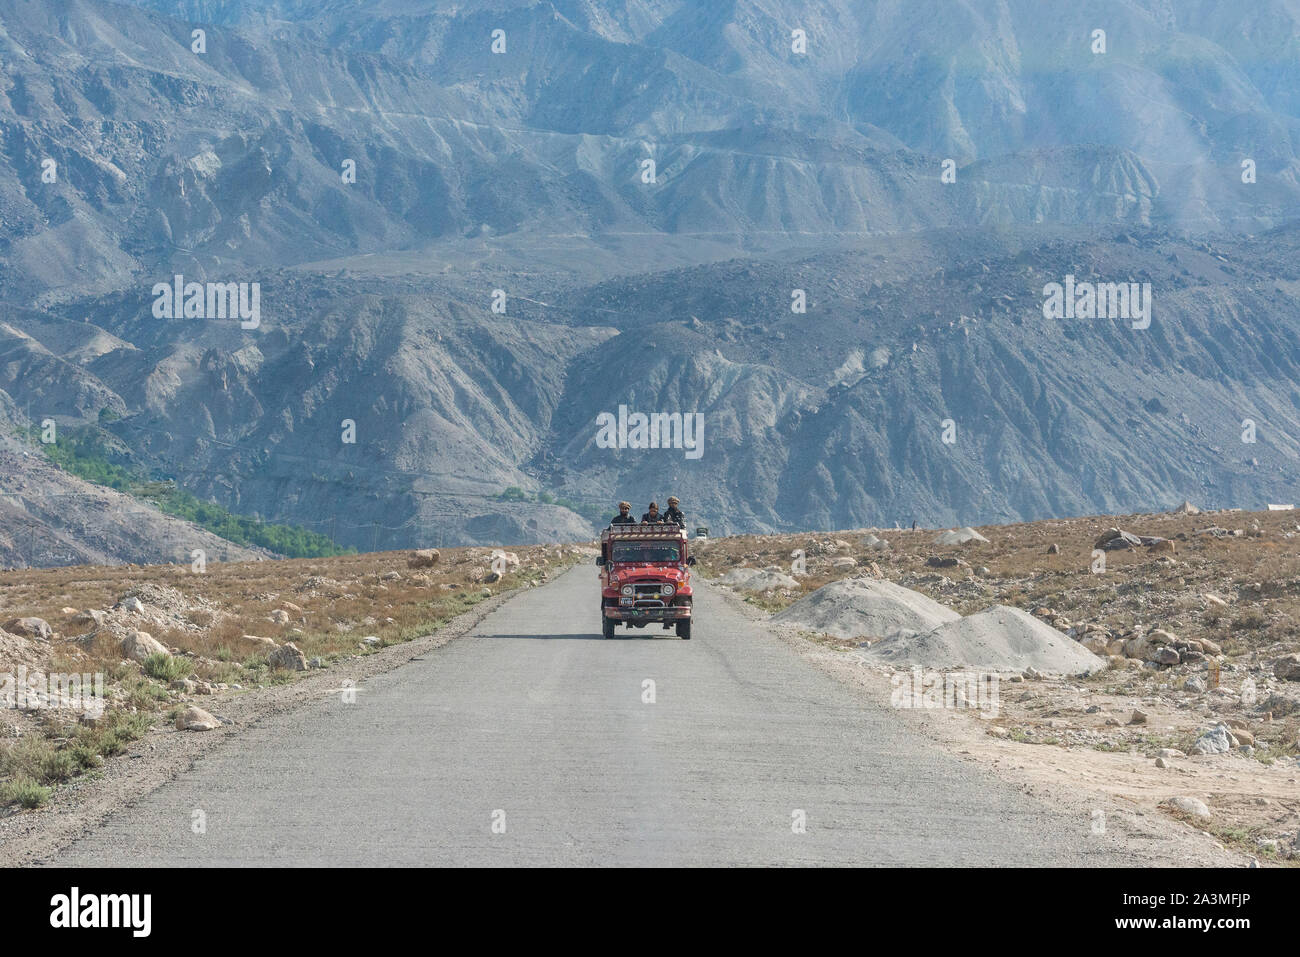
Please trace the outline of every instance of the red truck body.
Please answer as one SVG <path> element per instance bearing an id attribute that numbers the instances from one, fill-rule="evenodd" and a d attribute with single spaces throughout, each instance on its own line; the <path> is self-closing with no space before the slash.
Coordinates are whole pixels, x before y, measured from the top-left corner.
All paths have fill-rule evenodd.
<path id="1" fill-rule="evenodd" d="M 612 525 L 601 534 L 599 556 L 603 636 L 611 639 L 618 623 L 640 628 L 652 623 L 661 623 L 665 628 L 674 627 L 678 636 L 690 640 L 693 604 L 690 567 L 696 561 L 689 554 L 689 545 L 684 530 L 675 525 Z"/>

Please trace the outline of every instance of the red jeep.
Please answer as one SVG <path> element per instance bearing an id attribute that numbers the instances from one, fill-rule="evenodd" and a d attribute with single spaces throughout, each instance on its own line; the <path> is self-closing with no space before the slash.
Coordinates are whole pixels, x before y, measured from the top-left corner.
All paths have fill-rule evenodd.
<path id="1" fill-rule="evenodd" d="M 603 634 L 606 639 L 613 638 L 616 625 L 621 622 L 631 627 L 641 628 L 652 622 L 662 622 L 665 629 L 675 624 L 677 636 L 688 641 L 691 636 L 692 591 L 688 566 L 695 565 L 695 558 L 689 555 L 685 530 L 673 525 L 648 525 L 612 525 L 601 533 L 600 552 L 596 559 L 600 572 Z"/>

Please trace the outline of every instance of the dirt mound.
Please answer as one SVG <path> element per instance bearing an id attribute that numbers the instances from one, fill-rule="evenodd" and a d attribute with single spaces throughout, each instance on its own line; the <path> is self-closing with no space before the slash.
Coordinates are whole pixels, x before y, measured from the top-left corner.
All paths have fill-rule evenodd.
<path id="1" fill-rule="evenodd" d="M 172 630 L 198 634 L 223 623 L 231 617 L 219 604 L 202 597 L 191 598 L 176 588 L 160 583 L 146 582 L 132 587 L 121 595 L 117 603 L 92 623 L 91 632 L 105 632 L 118 642 L 134 629 L 155 632 Z"/>
<path id="2" fill-rule="evenodd" d="M 11 673 L 21 665 L 31 667 L 44 661 L 49 653 L 49 645 L 0 630 L 0 674 Z"/>
<path id="3" fill-rule="evenodd" d="M 1029 668 L 1048 674 L 1076 674 L 1093 672 L 1105 666 L 1105 661 L 1059 631 L 1016 608 L 998 605 L 984 611 L 944 624 L 924 634 L 891 638 L 864 650 L 868 657 L 893 664 L 934 668 L 967 668 L 988 671 L 1022 671 Z"/>
<path id="4" fill-rule="evenodd" d="M 194 609 L 193 603 L 178 589 L 159 583 L 146 582 L 131 588 L 122 595 L 122 600 L 129 598 L 136 598 L 145 606 L 181 616 Z"/>
<path id="5" fill-rule="evenodd" d="M 830 583 L 804 597 L 773 617 L 774 621 L 803 627 L 844 638 L 908 636 L 927 631 L 959 618 L 957 613 L 922 594 L 888 581 L 868 578 L 853 578 Z"/>

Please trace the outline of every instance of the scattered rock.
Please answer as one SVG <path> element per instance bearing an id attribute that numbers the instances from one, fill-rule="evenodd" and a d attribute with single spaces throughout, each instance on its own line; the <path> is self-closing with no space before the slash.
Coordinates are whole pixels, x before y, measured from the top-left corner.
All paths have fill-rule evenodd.
<path id="1" fill-rule="evenodd" d="M 847 570 L 857 567 L 857 561 L 853 558 L 849 556 L 841 556 L 832 560 L 832 568 L 839 570 Z"/>
<path id="2" fill-rule="evenodd" d="M 1168 804 L 1176 810 L 1182 813 L 1198 819 L 1207 820 L 1211 818 L 1211 813 L 1207 805 L 1199 799 L 1185 796 L 1171 798 Z"/>
<path id="3" fill-rule="evenodd" d="M 1180 664 L 1181 658 L 1180 653 L 1170 646 L 1163 645 L 1155 648 L 1148 659 L 1157 664 L 1169 666 Z"/>
<path id="4" fill-rule="evenodd" d="M 1260 704 L 1259 710 L 1270 713 L 1274 717 L 1283 717 L 1295 714 L 1300 714 L 1300 696 L 1282 694 L 1274 692 Z"/>
<path id="5" fill-rule="evenodd" d="M 1108 654 L 1110 643 L 1105 633 L 1099 632 L 1092 632 L 1085 635 L 1080 643 L 1091 652 L 1099 656 L 1105 656 Z"/>
<path id="6" fill-rule="evenodd" d="M 1148 720 L 1147 714 L 1139 710 L 1134 710 L 1131 715 L 1127 723 L 1131 726 L 1134 725 L 1145 725 Z"/>
<path id="7" fill-rule="evenodd" d="M 188 706 L 177 716 L 175 724 L 176 730 L 189 731 L 204 731 L 216 729 L 221 726 L 221 722 L 211 714 L 195 706 Z"/>
<path id="8" fill-rule="evenodd" d="M 119 601 L 116 607 L 126 612 L 140 614 L 144 613 L 144 606 L 138 597 L 128 596 Z"/>
<path id="9" fill-rule="evenodd" d="M 54 634 L 53 629 L 45 620 L 37 617 L 23 617 L 9 620 L 3 625 L 3 629 L 12 634 L 45 641 L 51 640 Z"/>
<path id="10" fill-rule="evenodd" d="M 270 620 L 277 624 L 288 624 L 290 620 L 288 612 L 282 609 L 276 609 L 271 612 L 270 616 Z"/>
<path id="11" fill-rule="evenodd" d="M 413 569 L 433 567 L 438 564 L 440 557 L 440 552 L 436 549 L 421 549 L 413 552 L 411 556 L 408 560 L 408 567 Z"/>
<path id="12" fill-rule="evenodd" d="M 1143 543 L 1139 537 L 1121 529 L 1112 527 L 1095 542 L 1094 547 L 1106 550 L 1128 549 L 1138 547 Z"/>
<path id="13" fill-rule="evenodd" d="M 1300 654 L 1292 653 L 1277 659 L 1274 665 L 1274 676 L 1280 680 L 1300 681 Z"/>
<path id="14" fill-rule="evenodd" d="M 1200 514 L 1201 510 L 1189 501 L 1185 500 L 1182 504 L 1171 510 L 1168 514 L 1192 514 L 1190 515 Z"/>
<path id="15" fill-rule="evenodd" d="M 1203 693 L 1206 689 L 1206 683 L 1199 675 L 1192 675 L 1185 682 L 1184 687 L 1189 691 L 1196 693 Z"/>
<path id="16" fill-rule="evenodd" d="M 1126 640 L 1124 644 L 1124 653 L 1126 657 L 1136 659 L 1145 660 L 1152 651 L 1154 647 L 1146 635 L 1138 633 Z"/>
<path id="17" fill-rule="evenodd" d="M 1176 553 L 1176 545 L 1172 540 L 1164 539 L 1160 539 L 1149 546 L 1148 551 L 1152 553 Z"/>
<path id="18" fill-rule="evenodd" d="M 269 652 L 278 647 L 277 643 L 272 639 L 259 636 L 245 634 L 241 636 L 239 640 L 250 646 L 254 651 L 265 652 Z"/>
<path id="19" fill-rule="evenodd" d="M 1046 553 L 1052 555 L 1060 554 L 1060 546 L 1056 543 L 1051 543 L 1048 547 Z"/>
<path id="20" fill-rule="evenodd" d="M 291 671 L 307 671 L 307 661 L 305 656 L 291 641 L 274 649 L 268 656 L 268 664 L 273 668 L 278 668 Z"/>
<path id="21" fill-rule="evenodd" d="M 934 544 L 948 545 L 957 544 L 967 544 L 973 542 L 980 542 L 987 543 L 989 540 L 970 527 L 961 527 L 963 528 L 942 532 L 932 540 Z"/>
<path id="22" fill-rule="evenodd" d="M 1227 753 L 1233 749 L 1233 737 L 1225 724 L 1219 724 L 1212 729 L 1203 733 L 1191 748 L 1193 752 L 1199 754 L 1212 754 Z"/>
<path id="23" fill-rule="evenodd" d="M 130 631 L 121 643 L 121 652 L 123 656 L 142 663 L 153 654 L 170 654 L 167 648 L 157 641 L 148 633 L 141 631 Z"/>

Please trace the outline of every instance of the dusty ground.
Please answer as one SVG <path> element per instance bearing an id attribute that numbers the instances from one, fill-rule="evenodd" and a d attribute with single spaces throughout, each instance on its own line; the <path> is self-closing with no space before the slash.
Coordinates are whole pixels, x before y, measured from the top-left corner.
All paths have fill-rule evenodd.
<path id="1" fill-rule="evenodd" d="M 73 707 L 0 707 L 0 817 L 39 805 L 82 776 L 100 774 L 106 760 L 133 749 L 135 742 L 191 704 L 219 717 L 240 694 L 288 683 L 429 634 L 500 591 L 538 583 L 578 558 L 579 551 L 570 546 L 535 546 L 506 552 L 494 561 L 494 551 L 486 548 L 443 549 L 432 567 L 410 568 L 411 551 L 288 561 L 211 564 L 200 574 L 185 566 L 88 566 L 0 573 L 0 628 L 16 619 L 40 618 L 53 630 L 47 637 L 24 635 L 16 624 L 0 635 L 0 675 L 34 671 L 103 675 L 105 711 L 98 717 Z M 148 634 L 171 653 L 141 662 L 126 655 L 122 641 L 138 631 Z M 276 649 L 291 645 L 301 651 L 300 670 L 276 660 Z"/>
<path id="2" fill-rule="evenodd" d="M 1063 799 L 1086 792 L 1099 809 L 1115 801 L 1135 814 L 1176 818 L 1265 863 L 1296 863 L 1300 848 L 1300 683 L 1275 678 L 1274 661 L 1300 649 L 1300 538 L 1296 512 L 1216 513 L 1101 517 L 978 528 L 990 542 L 947 546 L 932 544 L 938 530 L 860 530 L 784 536 L 747 536 L 709 541 L 695 551 L 706 574 L 720 575 L 738 567 L 771 567 L 795 579 L 794 587 L 738 594 L 758 612 L 775 612 L 830 581 L 853 575 L 878 574 L 968 614 L 998 603 L 1021 607 L 1079 640 L 1094 635 L 1113 652 L 1132 639 L 1161 630 L 1179 639 L 1184 660 L 1170 667 L 1115 655 L 1106 669 L 1089 678 L 1051 679 L 1002 676 L 995 717 L 966 709 L 902 710 L 953 751 L 996 768 L 1032 788 L 1058 788 Z M 872 694 L 891 694 L 891 672 L 861 660 L 858 641 L 790 632 L 819 664 Z M 1140 535 L 1174 540 L 1174 553 L 1138 549 L 1106 552 L 1104 570 L 1095 570 L 1095 542 L 1112 525 Z M 1200 733 L 1221 721 L 1231 727 L 1240 747 L 1227 754 L 1190 754 Z M 1196 797 L 1208 806 L 1211 817 L 1194 820 L 1167 803 L 1177 797 Z M 925 564 L 929 559 L 959 558 L 963 564 L 938 570 Z M 871 549 L 862 543 L 869 533 L 889 541 L 889 549 Z M 1225 537 L 1197 533 L 1208 527 L 1224 528 Z"/>
<path id="3" fill-rule="evenodd" d="M 419 657 L 466 633 L 521 589 L 517 588 L 484 599 L 444 625 L 435 633 L 385 647 L 363 656 L 347 656 L 326 669 L 312 669 L 296 681 L 215 696 L 203 702 L 225 722 L 216 730 L 200 733 L 180 732 L 164 723 L 155 722 L 139 738 L 125 745 L 120 757 L 107 762 L 102 769 L 83 774 L 54 789 L 50 800 L 38 809 L 21 811 L 15 806 L 0 817 L 0 866 L 27 866 L 49 860 L 125 806 L 131 806 L 193 765 L 197 759 L 270 717 L 295 710 L 316 696 L 366 693 L 367 680 Z"/>

